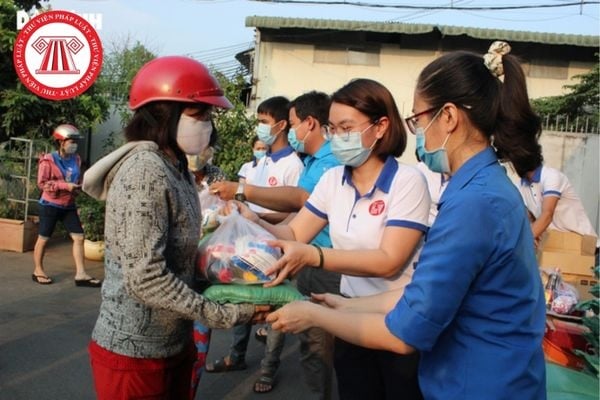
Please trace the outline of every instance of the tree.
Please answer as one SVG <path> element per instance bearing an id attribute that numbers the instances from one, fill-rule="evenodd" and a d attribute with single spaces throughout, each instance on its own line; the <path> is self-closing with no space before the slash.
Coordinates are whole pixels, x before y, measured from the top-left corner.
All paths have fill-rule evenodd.
<path id="1" fill-rule="evenodd" d="M 573 78 L 579 81 L 571 85 L 565 85 L 564 88 L 569 90 L 569 92 L 560 96 L 545 97 L 532 100 L 532 104 L 535 110 L 541 115 L 557 116 L 558 115 L 567 117 L 571 121 L 575 121 L 577 117 L 590 117 L 591 126 L 598 126 L 600 119 L 600 111 L 599 107 L 600 99 L 600 58 L 594 67 L 587 73 L 574 76 Z M 596 57 L 599 58 L 599 53 L 596 53 Z M 597 127 L 594 131 L 598 132 Z"/>
<path id="2" fill-rule="evenodd" d="M 114 41 L 108 45 L 104 57 L 103 67 L 97 83 L 99 90 L 109 98 L 111 103 L 119 114 L 124 127 L 131 115 L 127 105 L 128 96 L 132 80 L 142 66 L 156 57 L 154 53 L 138 41 L 132 44 L 132 40 L 128 35 L 124 40 Z"/>
<path id="3" fill-rule="evenodd" d="M 237 174 L 241 165 L 252 158 L 251 142 L 256 124 L 256 120 L 252 115 L 248 115 L 245 104 L 242 100 L 242 92 L 247 87 L 247 83 L 241 73 L 230 78 L 219 72 L 213 72 L 224 91 L 226 96 L 233 104 L 233 109 L 224 111 L 218 111 L 215 116 L 215 123 L 218 131 L 219 139 L 213 162 L 224 171 L 230 180 L 238 181 Z"/>

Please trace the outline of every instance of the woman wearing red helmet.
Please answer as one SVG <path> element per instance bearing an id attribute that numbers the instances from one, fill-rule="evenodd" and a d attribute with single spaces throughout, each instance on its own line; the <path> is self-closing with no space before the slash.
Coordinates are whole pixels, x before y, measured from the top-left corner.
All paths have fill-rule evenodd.
<path id="1" fill-rule="evenodd" d="M 76 152 L 78 143 L 81 136 L 77 128 L 69 124 L 63 124 L 56 127 L 52 135 L 57 144 L 58 150 L 44 155 L 39 160 L 37 183 L 41 193 L 39 204 L 39 213 L 40 221 L 38 238 L 35 245 L 33 254 L 34 268 L 31 279 L 36 283 L 46 285 L 54 282 L 44 271 L 43 261 L 46 245 L 53 232 L 57 222 L 61 220 L 73 241 L 73 255 L 76 267 L 75 284 L 78 286 L 97 287 L 101 286 L 101 281 L 88 275 L 85 269 L 84 256 L 84 232 L 77 211 L 75 197 L 81 186 L 81 176 L 80 172 L 81 160 Z"/>
<path id="2" fill-rule="evenodd" d="M 193 399 L 195 392 L 190 387 L 192 367 L 195 357 L 192 333 L 192 320 L 198 320 L 210 328 L 227 328 L 263 315 L 269 308 L 245 304 L 216 304 L 193 290 L 196 252 L 200 231 L 200 209 L 194 178 L 188 170 L 186 155 L 200 154 L 207 146 L 212 133 L 211 114 L 214 107 L 227 108 L 232 107 L 215 79 L 203 64 L 186 57 L 171 56 L 158 58 L 144 65 L 133 79 L 128 103 L 135 113 L 125 129 L 126 144 L 100 160 L 87 171 L 84 178 L 84 190 L 95 198 L 106 199 L 105 243 L 105 274 L 100 311 L 93 333 L 89 349 L 98 399 L 152 398 L 171 399 Z"/>

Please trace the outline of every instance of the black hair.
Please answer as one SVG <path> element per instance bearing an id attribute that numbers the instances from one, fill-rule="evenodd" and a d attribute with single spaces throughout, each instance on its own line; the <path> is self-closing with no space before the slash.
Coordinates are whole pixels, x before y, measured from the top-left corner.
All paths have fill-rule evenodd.
<path id="1" fill-rule="evenodd" d="M 275 96 L 267 99 L 260 103 L 257 109 L 257 113 L 261 114 L 265 114 L 271 116 L 275 121 L 277 123 L 281 121 L 286 121 L 286 126 L 284 130 L 286 133 L 289 128 L 289 112 L 290 104 L 289 100 L 285 97 L 281 96 Z"/>
<path id="2" fill-rule="evenodd" d="M 520 177 L 542 164 L 543 159 L 538 139 L 541 132 L 541 120 L 533 111 L 529 102 L 524 73 L 517 58 L 509 54 L 503 56 L 504 82 L 493 75 L 484 64 L 484 58 L 480 55 L 465 51 L 456 51 L 442 56 L 432 62 L 420 73 L 416 91 L 433 107 L 441 107 L 449 101 L 464 110 L 473 125 L 479 129 L 492 143 L 500 160 L 510 160 Z"/>
<path id="3" fill-rule="evenodd" d="M 370 79 L 360 78 L 352 80 L 347 84 L 335 92 L 331 97 L 332 102 L 347 105 L 355 109 L 368 116 L 373 123 L 377 122 L 381 117 L 386 116 L 389 120 L 389 126 L 387 134 L 382 137 L 374 147 L 373 152 L 378 155 L 380 159 L 385 160 L 389 154 L 399 158 L 403 153 L 406 147 L 407 135 L 394 99 L 392 95 L 388 89 L 380 83 Z"/>
<path id="4" fill-rule="evenodd" d="M 323 126 L 328 124 L 329 115 L 329 111 L 331 103 L 331 99 L 329 95 L 325 93 L 316 91 L 310 91 L 299 96 L 290 102 L 290 109 L 294 108 L 297 116 L 301 120 L 305 120 L 308 116 L 312 116 L 314 118 Z"/>

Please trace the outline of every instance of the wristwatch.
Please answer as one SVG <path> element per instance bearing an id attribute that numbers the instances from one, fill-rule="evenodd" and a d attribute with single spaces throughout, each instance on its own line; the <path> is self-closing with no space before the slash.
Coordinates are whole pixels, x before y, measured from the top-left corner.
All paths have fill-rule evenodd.
<path id="1" fill-rule="evenodd" d="M 245 195 L 244 192 L 245 184 L 241 182 L 238 185 L 238 187 L 234 196 L 234 199 L 238 201 L 244 202 L 247 200 Z"/>

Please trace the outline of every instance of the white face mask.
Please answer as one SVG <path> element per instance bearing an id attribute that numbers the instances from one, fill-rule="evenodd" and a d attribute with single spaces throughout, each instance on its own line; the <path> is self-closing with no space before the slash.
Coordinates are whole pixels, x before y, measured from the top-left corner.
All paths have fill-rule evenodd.
<path id="1" fill-rule="evenodd" d="M 182 113 L 178 124 L 176 140 L 181 150 L 186 154 L 191 155 L 195 155 L 199 154 L 207 148 L 209 143 L 212 132 L 212 125 L 211 121 L 201 121 Z"/>
<path id="2" fill-rule="evenodd" d="M 76 153 L 78 148 L 78 147 L 77 143 L 70 143 L 65 146 L 64 149 L 65 154 L 67 154 L 71 155 Z"/>

